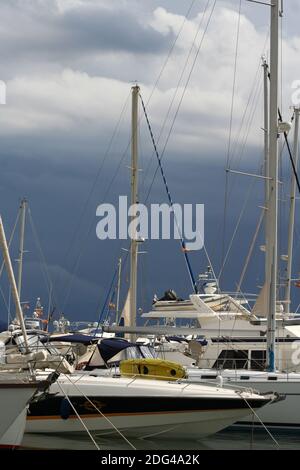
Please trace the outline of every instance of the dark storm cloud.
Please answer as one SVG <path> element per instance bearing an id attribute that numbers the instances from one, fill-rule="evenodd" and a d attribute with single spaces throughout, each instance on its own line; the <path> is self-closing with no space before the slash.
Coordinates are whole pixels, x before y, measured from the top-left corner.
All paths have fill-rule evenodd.
<path id="1" fill-rule="evenodd" d="M 113 51 L 123 51 L 137 53 L 159 53 L 165 50 L 171 45 L 172 34 L 165 36 L 159 33 L 150 27 L 146 27 L 139 23 L 137 17 L 130 13 L 127 9 L 110 11 L 95 7 L 88 8 L 82 7 L 78 7 L 67 12 L 61 17 L 60 22 L 61 27 L 64 32 L 67 41 L 67 45 L 81 49 L 95 49 Z"/>
<path id="2" fill-rule="evenodd" d="M 107 200 L 102 199 L 108 183 L 113 176 L 122 151 L 126 147 L 130 125 L 122 127 L 115 146 L 119 153 L 109 157 L 82 220 L 80 216 L 127 93 L 122 87 L 130 89 L 130 82 L 137 78 L 153 85 L 162 61 L 161 56 L 155 65 L 156 56 L 169 47 L 173 36 L 161 34 L 149 26 L 155 7 L 164 7 L 173 13 L 185 14 L 189 3 L 178 0 L 144 1 L 106 1 L 106 9 L 97 1 L 88 0 L 60 11 L 55 0 L 1 0 L 0 5 L 1 24 L 0 33 L 0 52 L 2 59 L 1 79 L 14 78 L 8 84 L 8 105 L 2 109 L 0 161 L 0 209 L 8 234 L 13 224 L 20 198 L 28 197 L 50 273 L 59 290 L 59 309 L 64 304 L 78 255 L 82 253 L 66 305 L 66 313 L 72 318 L 96 319 L 113 275 L 121 247 L 118 241 L 99 242 L 96 237 L 96 208 L 99 203 L 115 201 L 118 195 L 129 192 L 129 172 L 124 161 Z M 210 63 L 206 63 L 201 74 L 193 78 L 204 93 L 191 97 L 187 107 L 180 110 L 174 130 L 181 133 L 175 143 L 171 140 L 164 158 L 164 166 L 173 198 L 176 202 L 205 203 L 205 233 L 206 245 L 217 272 L 220 264 L 223 235 L 222 229 L 225 179 L 224 162 L 220 162 L 220 137 L 211 131 L 227 129 L 231 94 L 231 72 L 228 91 L 222 84 L 221 94 L 217 95 L 218 86 L 213 80 L 217 73 L 207 74 Z M 174 288 L 182 298 L 190 294 L 190 286 L 181 250 L 177 240 L 145 243 L 147 254 L 140 257 L 139 294 L 142 306 L 149 309 L 154 291 L 161 295 L 164 289 Z M 262 186 L 255 186 L 255 191 L 225 273 L 225 288 L 234 289 L 253 235 L 263 198 Z M 41 284 L 40 263 L 32 234 L 27 232 L 24 271 L 24 299 L 46 298 L 45 288 Z M 240 179 L 228 201 L 227 246 L 246 195 L 248 180 Z M 259 264 L 264 258 L 257 249 L 258 262 L 251 267 L 247 280 L 247 290 L 257 292 Z M 161 93 L 158 107 L 151 112 L 154 122 L 161 124 L 169 102 Z M 151 196 L 155 202 L 166 202 L 165 190 L 158 174 Z M 190 254 L 196 274 L 204 270 L 207 263 L 204 252 Z M 167 76 L 165 88 L 174 86 L 179 67 L 176 61 Z M 207 135 L 209 145 L 192 142 L 196 135 Z M 144 189 L 148 188 L 156 166 L 154 162 Z M 256 153 L 249 149 L 246 158 L 252 163 Z M 152 155 L 152 149 L 148 152 L 143 142 L 143 157 Z M 195 2 L 196 12 L 207 1 Z M 218 48 L 213 43 L 212 52 L 217 59 Z M 74 69 L 62 74 L 60 70 L 66 67 Z M 17 258 L 16 243 L 11 257 Z M 219 70 L 218 81 L 226 81 Z M 87 239 L 85 234 L 92 223 L 92 229 Z M 173 23 L 167 20 L 164 24 L 168 29 Z M 101 80 L 103 76 L 119 80 Z M 212 38 L 218 37 L 212 29 Z M 260 38 L 254 38 L 254 42 L 260 43 Z M 125 278 L 124 289 L 129 286 Z M 188 92 L 184 98 L 187 105 Z"/>
<path id="3" fill-rule="evenodd" d="M 58 9 L 54 2 L 50 0 L 48 4 L 44 2 L 34 4 L 29 8 L 27 2 L 6 2 L 1 5 L 2 28 L 0 30 L 0 55 L 10 61 L 21 60 L 21 61 L 37 59 L 43 61 L 66 61 L 75 55 L 107 51 L 116 53 L 121 52 L 148 54 L 158 54 L 169 48 L 172 38 L 172 33 L 164 35 L 156 31 L 150 26 L 145 24 L 127 8 L 117 7 L 113 9 L 104 8 L 100 5 L 87 3 L 67 9 L 63 11 Z"/>
<path id="4" fill-rule="evenodd" d="M 7 233 L 11 231 L 21 195 L 28 198 L 36 227 L 51 278 L 54 283 L 58 310 L 64 309 L 69 318 L 97 320 L 114 273 L 121 248 L 127 248 L 126 241 L 99 241 L 96 237 L 96 206 L 103 201 L 104 188 L 116 170 L 111 159 L 98 180 L 83 217 L 80 217 L 99 166 L 92 148 L 84 144 L 77 150 L 78 154 L 85 148 L 87 153 L 82 161 L 70 147 L 65 158 L 51 163 L 45 156 L 23 157 L 20 144 L 13 146 L 9 141 L 2 140 L 2 171 L 0 175 L 0 207 Z M 205 231 L 207 249 L 213 254 L 213 263 L 218 267 L 220 242 L 223 205 L 220 201 L 223 195 L 224 170 L 221 165 L 208 166 L 186 154 L 184 160 L 167 154 L 164 165 L 171 192 L 175 201 L 183 203 L 204 203 L 206 212 Z M 174 288 L 182 296 L 188 295 L 190 290 L 189 280 L 178 241 L 149 241 L 145 243 L 146 254 L 140 258 L 139 305 L 149 309 L 154 292 L 161 294 L 168 288 Z M 28 222 L 24 271 L 24 296 L 32 301 L 39 295 L 47 303 L 47 291 L 44 284 L 39 254 Z M 129 169 L 124 165 L 120 169 L 106 202 L 114 202 L 119 194 L 129 194 Z M 237 248 L 246 253 L 249 240 L 254 229 L 251 220 L 255 219 L 259 211 L 252 200 L 245 224 L 244 237 Z M 149 202 L 166 202 L 166 194 L 159 174 L 155 181 Z M 204 269 L 207 262 L 202 251 L 190 255 L 196 274 Z M 234 255 L 228 267 L 237 278 L 241 268 L 242 258 Z M 236 204 L 229 213 L 228 234 L 241 207 Z M 236 185 L 234 197 L 243 203 L 246 190 L 240 185 Z M 35 141 L 36 148 L 49 147 L 50 141 L 45 139 Z M 15 243 L 11 256 L 16 259 L 17 247 Z M 123 290 L 129 287 L 125 276 L 123 280 Z M 82 254 L 78 266 L 74 269 L 80 252 Z M 147 285 L 143 282 L 147 276 Z M 30 152 L 25 148 L 25 155 Z"/>

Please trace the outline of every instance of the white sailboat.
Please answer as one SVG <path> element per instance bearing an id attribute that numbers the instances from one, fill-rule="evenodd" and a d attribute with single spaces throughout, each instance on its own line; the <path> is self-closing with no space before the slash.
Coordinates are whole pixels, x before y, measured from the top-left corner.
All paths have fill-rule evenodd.
<path id="1" fill-rule="evenodd" d="M 26 422 L 27 406 L 38 390 L 44 390 L 47 385 L 47 379 L 48 375 L 38 381 L 33 373 L 20 373 L 20 363 L 17 371 L 11 371 L 9 367 L 4 366 L 5 360 L 5 356 L 1 350 L 0 362 L 5 370 L 0 370 L 0 413 L 1 417 L 0 424 L 0 447 L 16 447 L 20 445 L 23 437 Z M 28 368 L 30 363 L 36 359 L 35 355 L 30 353 L 28 340 L 17 289 L 6 240 L 1 216 L 0 218 L 0 243 L 16 307 L 16 314 L 22 331 L 24 344 L 24 354 L 19 356 L 19 360 L 24 358 Z"/>

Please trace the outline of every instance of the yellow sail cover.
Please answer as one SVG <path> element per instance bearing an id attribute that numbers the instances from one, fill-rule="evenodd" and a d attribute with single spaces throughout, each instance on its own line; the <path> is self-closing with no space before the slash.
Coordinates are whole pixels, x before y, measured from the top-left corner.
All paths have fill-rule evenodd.
<path id="1" fill-rule="evenodd" d="M 128 359 L 120 362 L 120 372 L 122 376 L 132 376 L 155 379 L 166 380 L 176 380 L 187 377 L 185 368 L 181 365 L 175 362 L 168 361 L 160 359 Z"/>

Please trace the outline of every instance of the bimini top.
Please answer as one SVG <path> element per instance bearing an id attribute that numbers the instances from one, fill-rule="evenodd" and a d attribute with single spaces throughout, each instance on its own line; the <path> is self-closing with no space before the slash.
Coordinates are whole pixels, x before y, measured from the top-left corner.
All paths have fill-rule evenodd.
<path id="1" fill-rule="evenodd" d="M 122 360 L 128 359 L 147 358 L 155 358 L 155 353 L 154 348 L 148 346 L 132 343 L 122 338 L 104 338 L 98 342 L 97 347 L 86 367 L 88 369 L 99 367 L 116 365 Z"/>

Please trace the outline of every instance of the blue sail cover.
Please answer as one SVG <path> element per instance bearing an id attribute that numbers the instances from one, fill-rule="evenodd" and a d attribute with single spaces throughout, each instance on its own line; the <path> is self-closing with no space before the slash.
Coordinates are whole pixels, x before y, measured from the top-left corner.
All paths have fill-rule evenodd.
<path id="1" fill-rule="evenodd" d="M 136 345 L 124 339 L 118 338 L 105 338 L 107 339 L 102 339 L 98 344 L 98 349 L 101 356 L 103 360 L 107 363 L 110 359 L 116 355 L 121 351 L 130 347 L 135 347 Z"/>

